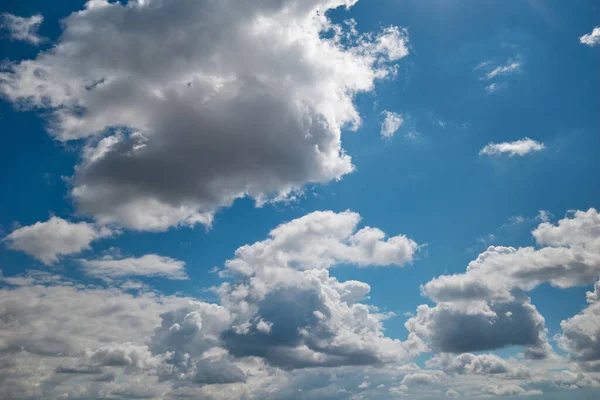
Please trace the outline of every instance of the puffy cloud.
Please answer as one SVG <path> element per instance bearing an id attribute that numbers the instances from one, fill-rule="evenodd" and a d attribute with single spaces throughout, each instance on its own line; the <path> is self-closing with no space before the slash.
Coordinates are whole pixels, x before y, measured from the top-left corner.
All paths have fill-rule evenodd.
<path id="1" fill-rule="evenodd" d="M 426 363 L 428 367 L 440 367 L 446 374 L 453 375 L 466 375 L 470 374 L 485 375 L 498 375 L 508 379 L 526 379 L 532 376 L 532 371 L 528 368 L 520 364 L 515 360 L 507 361 L 493 354 L 480 354 L 478 355 L 467 353 L 456 355 L 445 353 L 436 355 Z"/>
<path id="2" fill-rule="evenodd" d="M 456 398 L 460 397 L 460 393 L 459 393 L 456 391 L 451 389 L 447 391 L 446 394 L 447 397 Z"/>
<path id="3" fill-rule="evenodd" d="M 443 373 L 440 371 L 433 371 L 423 370 L 421 371 L 407 374 L 402 380 L 401 383 L 403 385 L 410 386 L 415 385 L 419 386 L 423 386 L 439 384 L 443 377 Z"/>
<path id="4" fill-rule="evenodd" d="M 383 112 L 384 116 L 384 120 L 381 126 L 381 136 L 385 138 L 391 138 L 404 122 L 402 115 L 387 110 Z"/>
<path id="5" fill-rule="evenodd" d="M 415 242 L 402 235 L 385 239 L 385 234 L 378 229 L 368 227 L 356 230 L 361 216 L 350 212 L 336 213 L 328 212 L 315 212 L 281 225 L 271 231 L 269 239 L 239 248 L 234 259 L 227 261 L 225 274 L 239 277 L 234 283 L 225 283 L 218 289 L 223 305 L 235 315 L 235 322 L 222 336 L 227 350 L 236 357 L 255 356 L 264 358 L 268 363 L 287 369 L 321 366 L 364 365 L 402 360 L 418 349 L 420 343 L 411 338 L 407 343 L 384 337 L 382 322 L 392 315 L 379 312 L 373 307 L 360 303 L 371 290 L 368 284 L 356 281 L 341 282 L 329 275 L 327 268 L 340 263 L 349 263 L 361 266 L 376 265 L 401 265 L 411 261 L 418 247 Z"/>
<path id="6" fill-rule="evenodd" d="M 222 336 L 227 350 L 237 357 L 256 356 L 264 358 L 268 363 L 286 369 L 322 366 L 365 365 L 406 360 L 417 346 L 410 341 L 404 342 L 384 336 L 382 324 L 390 315 L 358 302 L 370 289 L 365 283 L 361 285 L 347 284 L 329 276 L 327 270 L 316 269 L 303 271 L 271 271 L 254 276 L 246 283 L 224 284 L 219 290 L 224 305 L 234 313 L 236 318 L 232 326 Z M 260 328 L 263 318 L 271 323 L 269 331 Z"/>
<path id="7" fill-rule="evenodd" d="M 64 30 L 55 46 L 32 59 L 16 63 L 0 74 L 0 92 L 9 100 L 25 108 L 41 109 L 49 113 L 49 131 L 60 141 L 88 138 L 72 183 L 71 195 L 79 210 L 104 223 L 115 223 L 138 230 L 162 230 L 179 225 L 210 224 L 216 208 L 230 205 L 237 197 L 250 196 L 259 203 L 286 198 L 309 182 L 322 183 L 338 179 L 353 170 L 351 159 L 341 147 L 341 128 L 358 128 L 361 119 L 353 103 L 354 94 L 373 90 L 376 81 L 394 74 L 394 63 L 408 53 L 407 31 L 390 26 L 377 33 L 359 34 L 353 24 L 335 25 L 326 17 L 329 10 L 356 3 L 350 0 L 271 1 L 243 3 L 151 0 L 122 2 L 89 0 L 83 9 L 63 19 Z"/>
<path id="8" fill-rule="evenodd" d="M 584 35 L 580 37 L 580 43 L 584 44 L 591 47 L 595 46 L 599 44 L 600 44 L 600 26 L 598 26 L 594 28 L 592 32 Z"/>
<path id="9" fill-rule="evenodd" d="M 466 300 L 484 300 L 507 301 L 514 299 L 514 290 L 528 291 L 546 282 L 556 287 L 566 288 L 594 283 L 600 274 L 600 216 L 597 210 L 592 208 L 587 211 L 576 211 L 570 216 L 563 218 L 555 225 L 548 222 L 541 223 L 532 233 L 538 245 L 545 246 L 538 249 L 532 247 L 512 248 L 514 247 L 491 246 L 468 265 L 466 274 L 444 275 L 433 279 L 422 287 L 423 293 L 439 302 Z"/>
<path id="10" fill-rule="evenodd" d="M 37 34 L 39 28 L 43 21 L 43 16 L 39 14 L 34 15 L 30 17 L 21 17 L 8 13 L 4 13 L 0 15 L 0 28 L 2 28 L 8 32 L 12 40 L 23 41 L 27 42 L 33 45 L 38 45 L 46 40 Z"/>
<path id="11" fill-rule="evenodd" d="M 19 228 L 1 240 L 10 248 L 27 253 L 47 265 L 58 262 L 60 257 L 66 255 L 75 254 L 85 250 L 90 249 L 90 242 L 113 235 L 115 232 L 105 227 L 97 227 L 96 225 L 85 222 L 73 223 L 58 217 L 53 216 L 47 222 L 38 222 L 32 225 Z"/>
<path id="12" fill-rule="evenodd" d="M 417 310 L 417 315 L 406 322 L 407 329 L 426 342 L 436 352 L 465 352 L 491 350 L 511 345 L 520 345 L 526 347 L 526 356 L 537 358 L 546 356 L 551 350 L 546 338 L 544 320 L 525 293 L 546 282 L 561 289 L 594 283 L 600 274 L 600 217 L 594 208 L 587 211 L 577 211 L 561 220 L 555 225 L 548 222 L 541 223 L 532 233 L 540 248 L 528 247 L 519 248 L 491 246 L 468 265 L 466 273 L 436 277 L 421 287 L 423 293 L 436 302 L 434 306 L 422 305 Z M 572 325 L 574 333 L 578 330 L 579 322 L 588 318 L 577 316 L 563 324 L 567 332 Z M 573 349 L 576 355 L 591 343 L 578 350 L 577 344 L 569 342 L 566 331 L 563 337 L 563 346 Z M 593 304 L 586 311 L 592 317 L 595 308 Z M 596 299 L 596 294 L 589 294 L 589 299 Z M 582 329 L 591 334 L 590 327 Z"/>
<path id="13" fill-rule="evenodd" d="M 527 137 L 513 142 L 493 143 L 488 144 L 478 153 L 481 155 L 491 155 L 506 154 L 510 157 L 517 155 L 522 156 L 529 153 L 544 150 L 545 146 L 543 143 L 535 141 Z M 488 89 L 492 92 L 496 90 L 496 87 Z"/>
<path id="14" fill-rule="evenodd" d="M 547 379 L 560 387 L 569 389 L 586 388 L 600 388 L 600 382 L 587 374 L 580 371 L 576 372 L 569 370 L 564 370 L 557 373 L 551 374 Z"/>
<path id="15" fill-rule="evenodd" d="M 557 341 L 560 347 L 566 351 L 568 351 L 573 359 L 579 362 L 582 367 L 589 370 L 600 371 L 600 284 L 599 280 L 594 287 L 594 291 L 586 293 L 589 304 L 581 313 L 561 322 L 562 333 L 557 336 Z"/>
<path id="16" fill-rule="evenodd" d="M 408 330 L 427 343 L 433 352 L 450 352 L 457 353 L 492 350 L 513 345 L 526 346 L 526 355 L 531 358 L 540 358 L 546 356 L 550 349 L 546 338 L 545 319 L 527 299 L 508 303 L 479 303 L 463 305 L 448 303 L 440 303 L 432 307 L 423 304 L 417 308 L 417 315 L 409 319 L 405 324 Z"/>
<path id="17" fill-rule="evenodd" d="M 236 250 L 235 258 L 227 261 L 226 265 L 229 271 L 237 274 L 250 275 L 268 270 L 277 270 L 281 268 L 305 269 L 318 268 L 327 268 L 341 263 L 362 266 L 377 265 L 386 266 L 391 265 L 400 266 L 412 262 L 418 247 L 417 243 L 403 235 L 386 238 L 386 234 L 377 228 L 367 227 L 357 230 L 361 215 L 349 211 L 338 213 L 327 211 L 317 211 L 278 226 L 269 233 L 270 238 L 253 244 L 243 246 Z"/>
<path id="18" fill-rule="evenodd" d="M 518 385 L 510 384 L 500 384 L 496 385 L 488 385 L 483 389 L 482 394 L 496 396 L 519 396 L 540 395 L 544 393 L 539 390 L 527 390 Z"/>
<path id="19" fill-rule="evenodd" d="M 93 260 L 79 260 L 86 274 L 108 280 L 133 276 L 157 276 L 177 280 L 188 279 L 184 268 L 186 263 L 171 258 L 153 254 L 149 254 L 138 258 L 125 258 L 115 259 L 111 257 Z"/>

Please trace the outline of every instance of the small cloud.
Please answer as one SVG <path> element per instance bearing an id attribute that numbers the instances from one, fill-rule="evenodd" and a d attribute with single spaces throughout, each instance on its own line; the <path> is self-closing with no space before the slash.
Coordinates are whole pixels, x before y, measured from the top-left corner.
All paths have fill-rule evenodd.
<path id="1" fill-rule="evenodd" d="M 486 92 L 489 94 L 495 93 L 496 92 L 506 87 L 506 84 L 499 84 L 495 82 L 485 87 Z"/>
<path id="2" fill-rule="evenodd" d="M 543 222 L 548 222 L 553 216 L 554 215 L 550 212 L 546 210 L 539 210 L 539 212 L 537 218 L 539 220 Z"/>
<path id="3" fill-rule="evenodd" d="M 525 218 L 522 216 L 513 216 L 509 218 L 510 223 L 514 225 L 520 224 L 524 222 L 525 222 Z"/>
<path id="4" fill-rule="evenodd" d="M 594 28 L 592 32 L 584 35 L 580 37 L 580 43 L 592 47 L 597 45 L 600 44 L 600 26 L 598 26 Z"/>
<path id="5" fill-rule="evenodd" d="M 512 73 L 521 71 L 521 62 L 510 62 L 503 66 L 499 66 L 495 68 L 484 76 L 484 79 L 489 80 L 493 79 L 501 75 L 511 74 Z"/>
<path id="6" fill-rule="evenodd" d="M 37 32 L 43 20 L 43 16 L 39 14 L 34 15 L 28 18 L 26 17 L 21 17 L 8 13 L 3 13 L 0 17 L 0 27 L 8 31 L 11 39 L 18 41 L 24 41 L 33 45 L 38 45 L 45 41 L 46 39 L 38 35 Z"/>
<path id="7" fill-rule="evenodd" d="M 385 138 L 391 138 L 396 132 L 400 127 L 403 124 L 404 120 L 401 114 L 400 114 L 385 110 L 381 113 L 385 116 L 385 118 L 381 126 L 381 136 Z"/>
<path id="8" fill-rule="evenodd" d="M 482 149 L 479 153 L 479 155 L 493 155 L 506 154 L 510 157 L 517 155 L 522 156 L 531 152 L 537 152 L 545 149 L 545 145 L 543 143 L 535 141 L 527 137 L 513 142 L 493 143 L 491 142 Z"/>
<path id="9" fill-rule="evenodd" d="M 417 131 L 411 130 L 413 131 L 410 131 L 404 135 L 406 139 L 413 140 L 417 139 L 420 135 Z"/>

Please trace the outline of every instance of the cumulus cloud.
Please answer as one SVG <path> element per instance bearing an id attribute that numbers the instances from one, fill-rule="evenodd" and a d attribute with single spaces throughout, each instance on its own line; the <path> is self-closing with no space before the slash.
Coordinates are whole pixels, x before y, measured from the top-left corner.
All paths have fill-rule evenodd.
<path id="1" fill-rule="evenodd" d="M 541 395 L 544 393 L 539 390 L 527 390 L 518 385 L 510 384 L 500 384 L 498 385 L 488 385 L 483 389 L 482 394 L 496 396 L 522 396 L 537 395 Z"/>
<path id="2" fill-rule="evenodd" d="M 64 31 L 55 46 L 32 59 L 15 63 L 0 74 L 0 94 L 21 107 L 44 110 L 49 116 L 49 132 L 60 141 L 86 139 L 86 145 L 72 181 L 71 196 L 79 210 L 104 223 L 115 223 L 138 230 L 162 230 L 179 225 L 210 224 L 216 208 L 230 205 L 234 199 L 248 195 L 259 203 L 286 198 L 309 182 L 322 183 L 338 179 L 353 170 L 351 159 L 341 147 L 341 129 L 358 127 L 361 119 L 353 103 L 354 94 L 371 91 L 378 80 L 393 76 L 395 62 L 408 54 L 407 31 L 392 26 L 375 33 L 358 33 L 354 24 L 335 25 L 327 18 L 327 11 L 342 6 L 350 7 L 356 1 L 334 0 L 239 2 L 131 0 L 127 3 L 89 0 L 83 9 L 63 19 Z"/>
<path id="3" fill-rule="evenodd" d="M 154 276 L 164 277 L 169 279 L 180 280 L 187 279 L 184 262 L 167 257 L 161 256 L 154 254 L 150 254 L 137 258 L 121 258 L 115 259 L 111 257 L 93 260 L 79 260 L 86 274 L 105 279 L 109 279 L 121 278 L 131 276 L 145 276 L 149 277 Z"/>
<path id="4" fill-rule="evenodd" d="M 584 369 L 595 371 L 600 371 L 600 324 L 597 322 L 600 321 L 600 281 L 594 285 L 594 290 L 587 293 L 587 299 L 590 304 L 581 313 L 561 322 L 562 333 L 557 336 L 557 342 L 562 349 L 569 352 L 572 358 L 578 362 Z"/>
<path id="5" fill-rule="evenodd" d="M 387 110 L 383 112 L 384 120 L 381 125 L 381 129 L 380 133 L 383 138 L 391 138 L 396 132 L 400 127 L 403 124 L 404 120 L 401 114 L 395 113 Z"/>
<path id="6" fill-rule="evenodd" d="M 425 363 L 429 367 L 440 367 L 446 374 L 453 375 L 467 375 L 471 374 L 480 375 L 492 375 L 501 376 L 506 379 L 526 379 L 532 377 L 532 371 L 515 360 L 507 361 L 493 354 L 481 354 L 477 355 L 469 353 L 465 353 L 454 355 L 446 353 L 436 355 Z"/>
<path id="7" fill-rule="evenodd" d="M 258 271 L 275 270 L 282 267 L 302 270 L 316 268 L 328 268 L 338 264 L 354 264 L 361 267 L 377 265 L 382 266 L 402 266 L 413 261 L 419 246 L 415 241 L 403 235 L 389 237 L 382 231 L 376 228 L 366 227 L 359 229 L 360 215 L 349 211 L 338 213 L 330 211 L 317 211 L 280 225 L 272 230 L 266 240 L 243 246 L 236 250 L 235 257 L 225 262 L 229 272 L 238 274 L 251 275 Z"/>
<path id="8" fill-rule="evenodd" d="M 330 276 L 327 268 L 339 263 L 401 265 L 410 261 L 417 244 L 403 236 L 388 238 L 376 228 L 356 229 L 361 217 L 354 213 L 316 212 L 274 228 L 269 239 L 238 249 L 236 257 L 226 263 L 226 270 L 233 280 L 213 289 L 220 297 L 220 306 L 187 298 L 163 296 L 139 287 L 130 289 L 135 295 L 116 288 L 96 288 L 48 278 L 47 274 L 33 274 L 27 277 L 3 278 L 10 285 L 0 289 L 0 358 L 17 356 L 18 363 L 32 363 L 25 380 L 19 375 L 24 366 L 11 364 L 0 370 L 0 378 L 16 397 L 54 398 L 60 392 L 75 398 L 146 396 L 152 398 L 183 390 L 201 398 L 211 398 L 205 389 L 199 394 L 194 386 L 231 385 L 230 389 L 239 395 L 224 398 L 241 398 L 240 386 L 264 371 L 291 371 L 314 367 L 376 366 L 405 360 L 422 350 L 420 341 L 411 336 L 406 342 L 384 336 L 383 322 L 394 315 L 363 303 L 370 290 L 369 284 L 357 281 L 342 281 Z M 160 275 L 177 278 L 183 277 L 183 262 L 148 254 L 142 258 L 82 260 L 86 272 L 110 280 L 132 275 Z M 369 386 L 359 390 L 375 390 Z M 123 381 L 113 378 L 123 375 Z"/>
<path id="9" fill-rule="evenodd" d="M 46 40 L 37 34 L 39 28 L 43 21 L 43 16 L 39 14 L 34 15 L 30 17 L 21 17 L 8 13 L 4 13 L 0 15 L 0 28 L 8 31 L 10 39 L 18 41 L 24 41 L 34 45 L 38 45 Z"/>
<path id="10" fill-rule="evenodd" d="M 478 153 L 481 155 L 493 155 L 506 154 L 510 157 L 517 155 L 522 156 L 529 153 L 544 150 L 545 146 L 543 143 L 535 141 L 527 137 L 513 142 L 493 143 L 489 143 Z"/>
<path id="11" fill-rule="evenodd" d="M 74 223 L 55 216 L 44 222 L 40 222 L 17 229 L 2 239 L 3 243 L 13 250 L 22 251 L 48 265 L 58 262 L 61 256 L 79 253 L 90 248 L 90 242 L 113 235 L 115 232 L 110 229 L 85 222 Z"/>
<path id="12" fill-rule="evenodd" d="M 460 397 L 460 394 L 456 391 L 451 389 L 447 391 L 446 394 L 447 397 L 456 398 Z"/>
<path id="13" fill-rule="evenodd" d="M 422 305 L 417 310 L 417 315 L 407 321 L 406 327 L 429 344 L 435 351 L 450 352 L 463 352 L 495 349 L 510 345 L 525 345 L 527 357 L 538 358 L 547 355 L 550 350 L 546 337 L 545 321 L 525 293 L 544 283 L 563 288 L 592 284 L 600 274 L 600 216 L 594 208 L 587 211 L 577 211 L 554 224 L 547 222 L 542 223 L 531 233 L 541 248 L 527 247 L 518 248 L 491 246 L 468 265 L 466 273 L 436 277 L 422 286 L 422 293 L 436 302 L 435 306 Z"/>
<path id="14" fill-rule="evenodd" d="M 597 45 L 600 44 L 600 26 L 598 26 L 594 28 L 592 32 L 584 35 L 580 37 L 580 43 L 592 47 Z"/>
<path id="15" fill-rule="evenodd" d="M 425 386 L 439 384 L 443 378 L 443 374 L 441 371 L 429 370 L 423 370 L 421 371 L 407 374 L 402 380 L 401 383 L 403 385 L 410 386 L 414 385 L 421 386 Z"/>

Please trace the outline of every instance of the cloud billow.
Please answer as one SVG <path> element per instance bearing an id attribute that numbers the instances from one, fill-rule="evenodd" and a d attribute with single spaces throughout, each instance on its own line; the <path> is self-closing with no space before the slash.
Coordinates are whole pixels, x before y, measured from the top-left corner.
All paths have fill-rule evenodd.
<path id="1" fill-rule="evenodd" d="M 341 145 L 341 128 L 357 128 L 361 120 L 353 102 L 354 94 L 373 90 L 376 81 L 394 75 L 394 63 L 408 54 L 407 32 L 397 27 L 386 27 L 376 34 L 360 34 L 348 25 L 334 25 L 326 16 L 326 11 L 342 6 L 351 6 L 355 1 L 332 0 L 247 2 L 145 1 L 113 2 L 90 0 L 82 11 L 71 14 L 63 21 L 64 31 L 54 47 L 31 60 L 19 61 L 0 74 L 0 94 L 20 107 L 47 111 L 50 134 L 60 141 L 86 140 L 86 145 L 72 181 L 71 196 L 79 210 L 104 223 L 114 223 L 137 230 L 162 230 L 179 225 L 210 224 L 214 211 L 246 195 L 260 203 L 288 197 L 307 183 L 323 183 L 340 178 L 355 168 Z M 333 37 L 325 38 L 321 33 L 332 32 Z"/>

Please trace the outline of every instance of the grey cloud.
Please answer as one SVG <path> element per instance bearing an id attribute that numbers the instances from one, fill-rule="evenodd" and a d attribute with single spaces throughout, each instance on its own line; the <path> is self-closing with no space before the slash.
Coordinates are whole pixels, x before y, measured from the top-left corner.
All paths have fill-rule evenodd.
<path id="1" fill-rule="evenodd" d="M 530 247 L 519 248 L 491 246 L 468 265 L 466 273 L 436 277 L 421 287 L 422 293 L 437 302 L 433 307 L 424 305 L 418 308 L 417 316 L 408 320 L 405 327 L 431 346 L 435 351 L 450 352 L 465 352 L 495 349 L 511 345 L 525 346 L 525 355 L 531 358 L 544 358 L 551 350 L 546 338 L 544 319 L 530 302 L 525 293 L 546 282 L 561 289 L 594 283 L 600 274 L 600 218 L 597 211 L 592 208 L 587 211 L 577 211 L 554 224 L 543 222 L 532 233 L 540 248 Z M 564 335 L 564 346 L 570 347 L 568 339 Z M 579 317 L 574 317 L 572 324 L 576 327 Z M 573 344 L 573 350 L 578 354 L 577 345 Z M 593 313 L 594 306 L 590 306 L 588 313 Z M 588 297 L 592 299 L 597 297 L 592 293 Z M 570 323 L 564 322 L 566 328 Z"/>
<path id="2" fill-rule="evenodd" d="M 0 27 L 9 32 L 10 39 L 18 41 L 24 41 L 34 45 L 38 45 L 45 41 L 46 39 L 38 35 L 38 30 L 43 21 L 43 16 L 39 14 L 33 15 L 30 17 L 22 17 L 7 13 L 0 14 Z"/>
<path id="3" fill-rule="evenodd" d="M 582 312 L 568 319 L 561 322 L 562 333 L 557 336 L 557 341 L 560 347 L 570 353 L 571 357 L 575 360 L 585 369 L 595 371 L 600 371 L 600 326 L 598 322 L 600 319 L 600 286 L 600 281 L 594 285 L 594 291 L 587 293 L 588 302 L 590 303 Z"/>
<path id="4" fill-rule="evenodd" d="M 446 303 L 441 303 L 431 307 L 424 305 L 418 307 L 416 316 L 408 320 L 405 325 L 407 329 L 429 344 L 434 352 L 445 352 L 460 353 L 492 350 L 512 345 L 526 346 L 526 355 L 532 358 L 544 357 L 549 350 L 543 318 L 529 300 L 525 298 L 524 302 L 501 303 L 495 303 L 488 306 L 479 304 L 479 310 L 475 304 L 464 310 Z"/>
<path id="5" fill-rule="evenodd" d="M 184 268 L 186 263 L 171 258 L 152 254 L 148 254 L 138 258 L 131 257 L 129 258 L 114 258 L 110 257 L 93 260 L 79 260 L 86 274 L 108 280 L 123 278 L 133 276 L 145 276 L 149 277 L 154 276 L 163 277 L 176 280 L 183 280 L 188 279 Z"/>
<path id="6" fill-rule="evenodd" d="M 355 168 L 341 146 L 341 128 L 357 128 L 361 121 L 352 101 L 356 93 L 372 91 L 376 81 L 392 74 L 394 62 L 408 54 L 407 31 L 389 26 L 377 34 L 360 34 L 346 26 L 333 25 L 326 16 L 328 10 L 353 5 L 355 1 L 336 0 L 237 2 L 160 1 L 129 1 L 128 5 L 100 0 L 90 0 L 83 10 L 72 14 L 63 21 L 64 30 L 56 46 L 33 59 L 21 61 L 0 74 L 0 94 L 21 107 L 48 110 L 50 134 L 62 141 L 87 139 L 72 182 L 71 196 L 79 209 L 103 223 L 117 223 L 136 230 L 162 230 L 179 225 L 210 224 L 214 211 L 240 197 L 250 196 L 259 203 L 286 198 L 309 182 L 323 183 L 340 178 Z M 327 38 L 320 34 L 333 31 L 333 37 Z"/>
<path id="7" fill-rule="evenodd" d="M 58 262 L 61 256 L 79 253 L 90 248 L 90 244 L 96 240 L 114 235 L 115 231 L 105 227 L 101 227 L 85 222 L 74 223 L 54 216 L 45 222 L 38 222 L 32 225 L 18 228 L 1 240 L 11 249 L 22 251 L 48 265 Z"/>

